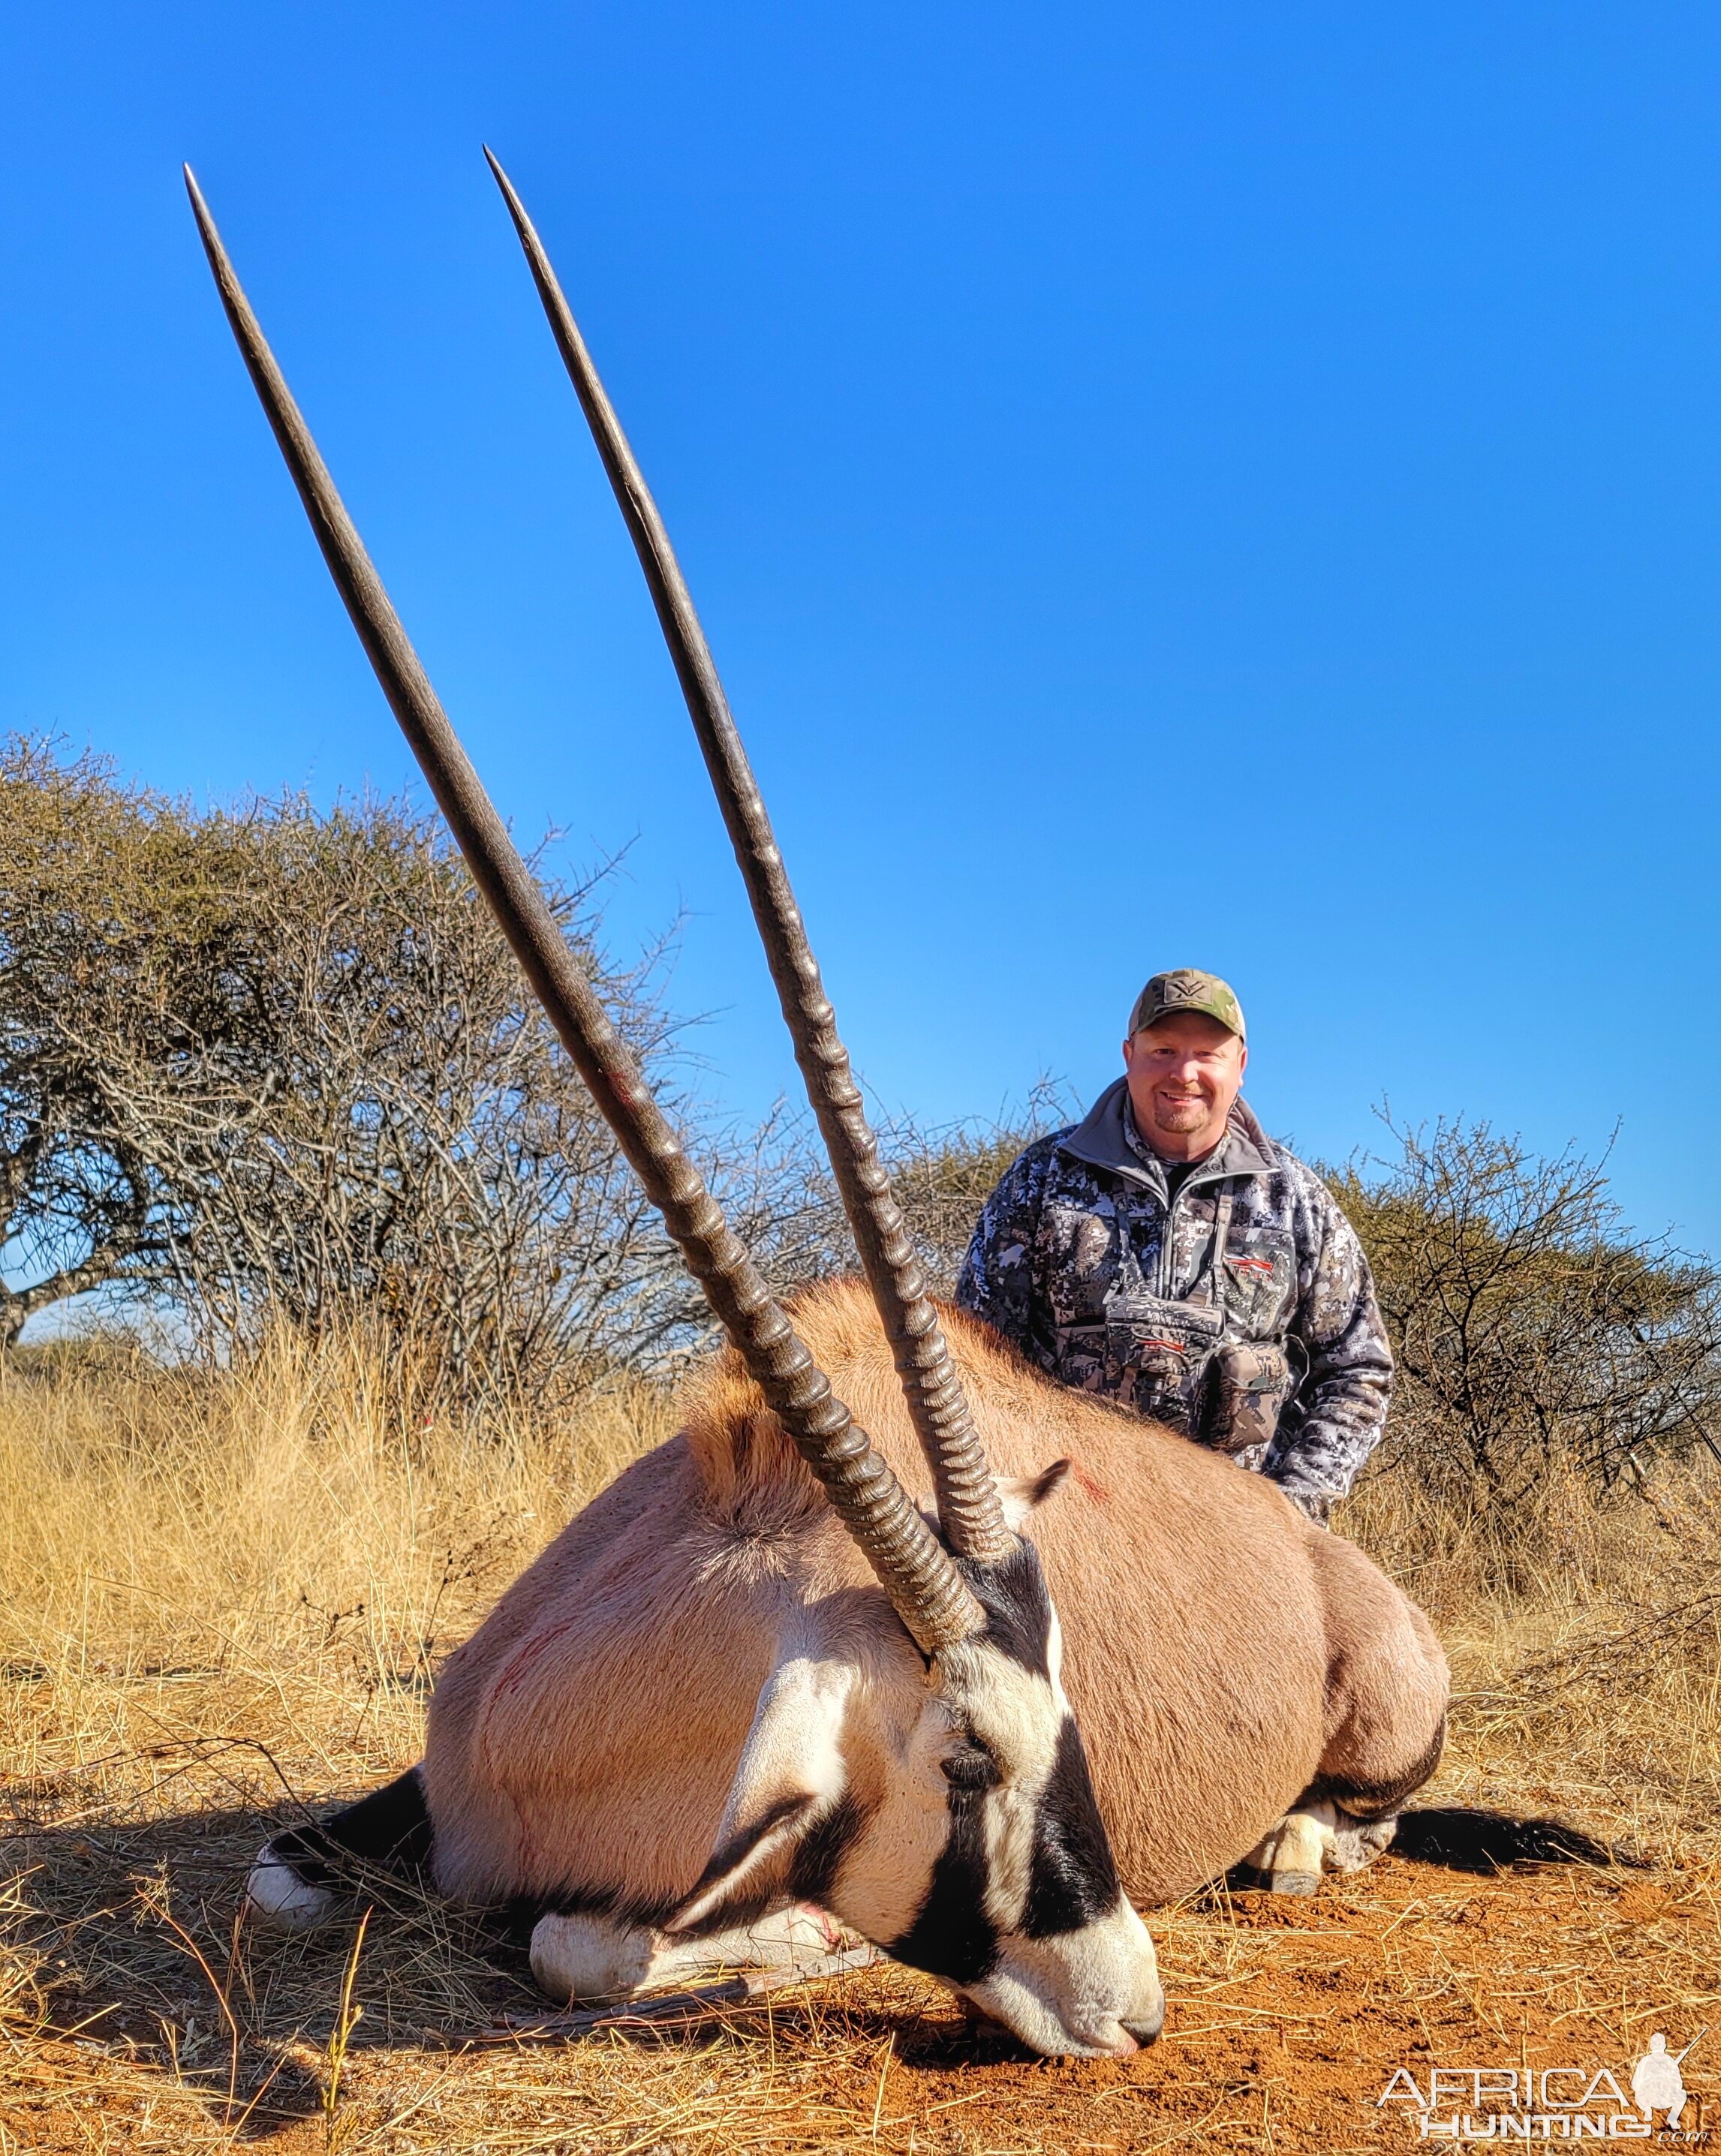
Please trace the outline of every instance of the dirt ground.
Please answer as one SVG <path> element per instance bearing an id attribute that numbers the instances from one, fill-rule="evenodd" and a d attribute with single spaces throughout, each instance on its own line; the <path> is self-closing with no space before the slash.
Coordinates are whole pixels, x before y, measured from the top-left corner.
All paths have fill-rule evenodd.
<path id="1" fill-rule="evenodd" d="M 0 2151 L 170 2150 L 259 2143 L 281 2151 L 600 2151 L 609 2156 L 710 2150 L 1144 2151 L 1183 2145 L 1299 2152 L 1402 2149 L 1419 2138 L 1415 2107 L 1377 2100 L 1400 2066 L 1426 2088 L 1431 2066 L 1610 2068 L 1622 2087 L 1655 2029 L 1678 2050 L 1721 2011 L 1721 1922 L 1715 1868 L 1671 1872 L 1550 1865 L 1476 1877 L 1395 1856 L 1308 1901 L 1223 1893 L 1159 1915 L 1154 1925 L 1170 2003 L 1161 2042 L 1127 2062 L 1032 2061 L 998 2035 L 971 2029 L 933 1987 L 896 1969 L 875 1969 L 670 2030 L 608 2031 L 582 2041 L 472 2043 L 474 2031 L 532 2003 L 517 1956 L 467 1937 L 409 1899 L 372 1916 L 353 1968 L 353 1923 L 308 1945 L 251 1935 L 232 1920 L 255 1818 L 203 1813 L 119 1835 L 99 1830 L 42 1852 L 59 1890 L 35 1906 L 55 1911 L 87 1974 L 77 1986 L 47 1980 L 33 2028 L 13 2005 L 0 2054 Z M 1688 2085 L 1721 2123 L 1721 2035 L 1710 2071 L 1701 2041 L 1687 2065 Z M 308 1987 L 329 2002 L 318 2042 L 301 2011 Z M 272 2035 L 275 1992 L 297 2028 Z M 439 1982 L 457 2019 L 432 2020 Z"/>
<path id="2" fill-rule="evenodd" d="M 1462 2069 L 1565 2069 L 1564 2100 L 1605 2070 L 1621 2088 L 1659 2030 L 1721 2129 L 1721 1480 L 1707 1460 L 1598 1507 L 1575 1484 L 1505 1538 L 1395 1476 L 1359 1500 L 1349 1525 L 1429 1607 L 1452 1656 L 1456 1695 L 1448 1758 L 1423 1803 L 1561 1816 L 1642 1861 L 1533 1866 L 1475 1876 L 1396 1854 L 1307 1902 L 1216 1894 L 1150 1916 L 1169 1999 L 1160 2043 L 1126 2063 L 1036 2062 L 966 2023 L 943 1993 L 906 1971 L 882 1967 L 670 2030 L 617 2030 L 581 2041 L 480 2041 L 508 2018 L 542 2010 L 521 1956 L 444 1907 L 390 1887 L 369 1916 L 285 1940 L 240 1921 L 244 1871 L 269 1831 L 388 1779 L 418 1757 L 433 1669 L 556 1523 L 665 1429 L 667 1406 L 642 1394 L 565 1431 L 527 1430 L 475 1445 L 460 1430 L 403 1430 L 374 1372 L 293 1354 L 213 1383 L 150 1370 L 0 1384 L 0 2153 L 263 2150 L 443 2156 L 699 2156 L 728 2150 L 929 2152 L 1403 2149 L 1419 2139 L 1416 2106 L 1379 2096 Z"/>

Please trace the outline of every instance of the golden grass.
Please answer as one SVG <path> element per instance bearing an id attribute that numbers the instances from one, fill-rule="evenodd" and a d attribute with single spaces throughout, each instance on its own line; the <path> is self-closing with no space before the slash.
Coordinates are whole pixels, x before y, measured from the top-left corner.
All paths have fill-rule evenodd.
<path id="1" fill-rule="evenodd" d="M 888 1968 L 670 2030 L 564 2044 L 475 2046 L 472 2039 L 534 2003 L 521 1957 L 468 1917 L 399 1888 L 382 1893 L 369 1919 L 283 1941 L 238 1922 L 244 1866 L 272 1825 L 393 1774 L 417 1756 L 429 1673 L 527 1556 L 624 1463 L 670 1430 L 665 1400 L 641 1388 L 592 1401 L 575 1428 L 410 1426 L 362 1348 L 275 1343 L 245 1369 L 211 1378 L 112 1356 L 46 1358 L 0 1381 L 0 2151 L 237 2148 L 417 2151 L 926 2150 L 1385 2146 L 1371 2097 L 1417 2043 L 1542 2060 L 1574 2044 L 1615 2065 L 1652 2021 L 1686 2039 L 1721 1995 L 1714 1884 L 1721 1874 L 1718 1481 L 1703 1470 L 1665 1471 L 1652 1494 L 1598 1507 L 1575 1482 L 1550 1486 L 1537 1520 L 1503 1537 L 1484 1514 L 1438 1507 L 1402 1473 L 1365 1490 L 1347 1522 L 1428 1604 L 1452 1652 L 1460 1701 L 1437 1799 L 1560 1814 L 1644 1851 L 1654 1873 L 1544 1872 L 1482 1882 L 1392 1860 L 1305 1906 L 1210 1897 L 1154 1918 L 1173 2004 L 1165 2041 L 1124 2065 L 1030 2065 L 967 2029 L 930 1984 Z"/>
<path id="2" fill-rule="evenodd" d="M 1439 1503 L 1405 1471 L 1365 1482 L 1343 1523 L 1427 1609 L 1450 1653 L 1455 1694 L 1452 1738 L 1438 1784 L 1442 1800 L 1532 1811 L 1552 1809 L 1605 1836 L 1622 1836 L 1647 1855 L 1671 1863 L 1713 1860 L 1721 1848 L 1721 1474 L 1702 1455 L 1694 1464 L 1665 1466 L 1648 1489 L 1623 1491 L 1601 1504 L 1575 1472 L 1550 1474 L 1533 1512 L 1503 1522 L 1480 1507 Z"/>

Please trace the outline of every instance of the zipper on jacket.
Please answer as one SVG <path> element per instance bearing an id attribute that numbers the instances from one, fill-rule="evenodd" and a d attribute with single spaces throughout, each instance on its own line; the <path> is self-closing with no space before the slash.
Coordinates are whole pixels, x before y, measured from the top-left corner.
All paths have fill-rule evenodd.
<path id="1" fill-rule="evenodd" d="M 1179 1201 L 1189 1191 L 1209 1181 L 1217 1186 L 1230 1179 L 1229 1172 L 1215 1171 L 1205 1177 L 1199 1171 L 1184 1180 L 1174 1194 L 1169 1193 L 1158 1267 L 1158 1293 L 1163 1300 L 1174 1300 L 1174 1278 L 1173 1270 L 1174 1213 Z M 1216 1201 L 1212 1270 L 1215 1276 L 1215 1298 L 1217 1301 L 1217 1276 L 1224 1258 L 1224 1251 L 1218 1246 L 1219 1211 Z M 1190 1282 L 1191 1292 L 1198 1283 L 1199 1280 Z"/>
<path id="2" fill-rule="evenodd" d="M 1167 1209 L 1162 1233 L 1158 1291 L 1162 1300 L 1172 1300 L 1173 1286 L 1172 1255 L 1174 1246 L 1174 1215 L 1177 1204 L 1186 1185 L 1180 1185 L 1175 1192 L 1169 1192 Z"/>

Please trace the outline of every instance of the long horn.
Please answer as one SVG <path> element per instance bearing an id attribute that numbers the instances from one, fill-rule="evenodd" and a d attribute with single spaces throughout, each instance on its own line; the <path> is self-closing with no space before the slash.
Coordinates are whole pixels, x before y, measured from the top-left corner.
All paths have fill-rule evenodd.
<path id="1" fill-rule="evenodd" d="M 888 1466 L 840 1401 L 751 1262 L 650 1091 L 634 1056 L 614 1028 L 460 745 L 354 527 L 242 290 L 188 166 L 187 188 L 228 318 L 334 579 L 385 694 L 480 887 L 595 1101 L 769 1404 L 860 1547 L 910 1633 L 927 1656 L 977 1631 L 985 1613 Z"/>
<path id="2" fill-rule="evenodd" d="M 997 1561 L 1015 1546 L 902 1214 L 896 1204 L 761 795 L 664 523 L 592 362 L 538 235 L 501 166 L 486 146 L 485 154 L 511 213 L 555 337 L 641 562 L 749 896 L 796 1055 L 874 1299 L 886 1327 L 911 1417 L 934 1476 L 940 1519 L 953 1548 L 982 1561 Z"/>

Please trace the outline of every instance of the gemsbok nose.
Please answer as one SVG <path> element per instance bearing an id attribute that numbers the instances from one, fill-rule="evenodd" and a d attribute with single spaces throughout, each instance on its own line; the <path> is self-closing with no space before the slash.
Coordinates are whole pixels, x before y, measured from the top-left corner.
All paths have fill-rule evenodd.
<path id="1" fill-rule="evenodd" d="M 669 540 L 530 223 L 500 167 L 491 160 L 640 552 L 746 878 L 781 1000 L 934 1486 L 938 1533 L 839 1399 L 736 1239 L 676 1139 L 464 752 L 354 528 L 249 305 L 188 167 L 186 184 L 225 310 L 338 588 L 398 719 L 484 893 L 587 1085 L 764 1397 L 866 1561 L 922 1660 L 923 1708 L 936 1723 L 991 1743 L 996 1777 L 974 1810 L 950 1781 L 948 1846 L 932 1853 L 921 1911 L 907 1928 L 931 1938 L 948 1884 L 953 1916 L 990 1947 L 980 1984 L 994 1973 L 1004 2017 L 1040 2048 L 1092 2048 L 1089 2029 L 1114 2024 L 1130 2001 L 1123 1963 L 1153 1952 L 1134 1912 L 1087 1917 L 1066 1944 L 1050 1932 L 1015 1950 L 1025 1975 L 1007 1975 L 1005 1902 L 1025 1905 L 1035 1864 L 1035 1809 L 1060 1771 L 1060 1732 L 1075 1727 L 1056 1679 L 1054 1621 L 1037 1563 L 1011 1529 L 900 1213 L 895 1206 L 770 825 Z M 725 1815 L 737 1894 L 821 1810 L 791 1794 L 756 1833 L 751 1803 Z M 1054 1833 L 1063 1855 L 1109 1880 L 1107 1908 L 1123 1899 L 1084 1760 L 1075 1782 L 1057 1789 L 1053 1807 L 1078 1812 Z M 722 1876 L 701 1881 L 699 1922 L 714 1923 L 734 1896 Z M 834 1869 L 822 1897 L 843 1913 L 845 1881 Z M 1075 2001 L 1070 1985 L 1092 1980 L 1105 2001 Z M 1006 1851 L 991 1892 L 992 1838 Z M 889 1944 L 876 1918 L 863 1933 Z"/>
<path id="2" fill-rule="evenodd" d="M 343 603 L 470 869 L 578 1071 L 731 1343 L 692 1386 L 679 1435 L 637 1461 L 565 1527 L 437 1675 L 421 1768 L 315 1828 L 278 1836 L 253 1875 L 254 1906 L 296 1922 L 332 1907 L 347 1860 L 408 1861 L 466 1903 L 537 1911 L 532 1966 L 569 1992 L 650 1989 L 697 1964 L 796 1957 L 841 1921 L 1044 2053 L 1119 2056 L 1158 2036 L 1165 2010 L 1151 1939 L 1119 1876 L 1143 1902 L 1189 1892 L 1291 1825 L 1307 1862 L 1349 1868 L 1385 1846 L 1397 1807 L 1438 1762 L 1446 1666 L 1423 1618 L 1359 1553 L 1303 1521 L 1276 1491 L 1153 1424 L 1051 1385 L 982 1327 L 934 1305 L 890 1188 L 763 803 L 663 524 L 524 208 L 490 160 L 645 574 L 733 846 L 866 1277 L 778 1301 L 728 1225 L 465 756 L 293 400 L 188 170 L 186 182 L 223 307 Z M 1061 1635 L 1038 1549 L 1081 1625 L 1081 1694 L 1107 1810 L 1061 1680 Z M 1056 1449 L 1076 1459 L 1066 1511 L 1020 1532 L 1068 1465 L 1001 1489 L 991 1459 L 1018 1472 Z M 885 894 L 908 960 L 929 947 L 910 895 Z M 984 1407 L 978 1424 L 945 1335 L 949 1327 Z M 874 1444 L 825 1373 L 864 1408 Z M 933 1485 L 929 1507 L 915 1501 L 922 1457 Z"/>

